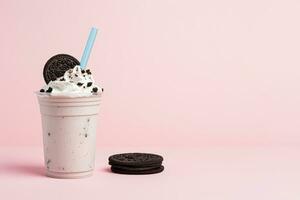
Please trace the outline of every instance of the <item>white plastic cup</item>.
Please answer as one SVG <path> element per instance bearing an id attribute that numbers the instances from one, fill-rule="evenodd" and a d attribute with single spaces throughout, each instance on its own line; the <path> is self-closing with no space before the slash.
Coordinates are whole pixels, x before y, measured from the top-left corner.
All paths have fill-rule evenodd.
<path id="1" fill-rule="evenodd" d="M 58 97 L 38 94 L 42 123 L 44 151 L 44 160 L 47 171 L 46 175 L 50 177 L 59 178 L 80 178 L 92 175 L 94 167 L 96 144 L 96 134 L 97 116 L 99 111 L 100 99 L 100 95 L 94 95 L 86 97 Z"/>

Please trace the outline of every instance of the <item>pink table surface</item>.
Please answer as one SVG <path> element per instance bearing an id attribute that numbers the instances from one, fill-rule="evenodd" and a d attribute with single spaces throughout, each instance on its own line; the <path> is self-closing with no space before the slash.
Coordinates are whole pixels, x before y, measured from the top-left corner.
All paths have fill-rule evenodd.
<path id="1" fill-rule="evenodd" d="M 261 199 L 266 200 L 283 199 L 287 200 L 300 199 L 300 148 L 294 147 L 213 147 L 191 148 L 159 148 L 155 149 L 131 148 L 114 149 L 110 148 L 99 148 L 97 152 L 96 168 L 93 176 L 88 178 L 67 180 L 49 178 L 44 176 L 42 147 L 1 147 L 0 152 L 0 199 L 29 199 L 33 200 L 38 199 L 73 199 L 128 199 L 132 200 L 151 199 L 219 199 L 256 200 Z M 115 152 L 135 151 L 150 151 L 162 154 L 165 159 L 165 171 L 160 174 L 139 176 L 114 174 L 110 172 L 107 163 L 107 157 Z"/>

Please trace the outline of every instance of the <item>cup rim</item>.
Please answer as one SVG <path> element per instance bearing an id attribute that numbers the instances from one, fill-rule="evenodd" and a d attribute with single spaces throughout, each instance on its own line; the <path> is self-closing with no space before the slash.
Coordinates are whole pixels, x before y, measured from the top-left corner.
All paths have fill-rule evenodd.
<path id="1" fill-rule="evenodd" d="M 77 98 L 76 99 L 80 98 L 84 99 L 82 98 L 98 98 L 102 96 L 102 93 L 93 94 L 89 95 L 82 95 L 82 96 L 74 94 L 75 93 L 67 93 L 60 95 L 51 95 L 46 93 L 42 93 L 38 91 L 33 92 L 40 98 L 55 99 L 73 99 Z"/>

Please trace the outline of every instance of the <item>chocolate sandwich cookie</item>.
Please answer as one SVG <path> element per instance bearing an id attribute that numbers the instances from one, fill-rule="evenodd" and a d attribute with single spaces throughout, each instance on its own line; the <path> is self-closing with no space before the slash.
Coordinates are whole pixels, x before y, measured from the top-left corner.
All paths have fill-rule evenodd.
<path id="1" fill-rule="evenodd" d="M 73 69 L 75 66 L 80 64 L 80 63 L 77 59 L 70 55 L 64 54 L 59 54 L 50 58 L 46 63 L 44 67 L 43 72 L 44 79 L 47 84 L 51 81 L 53 81 L 60 77 L 64 76 L 65 72 L 70 69 Z"/>
<path id="2" fill-rule="evenodd" d="M 134 166 L 139 167 L 157 165 L 161 165 L 162 161 L 163 161 L 163 157 L 159 155 L 155 154 L 147 153 L 124 153 L 120 154 L 116 154 L 109 157 L 109 164 L 112 165 L 130 166 Z"/>
<path id="3" fill-rule="evenodd" d="M 132 168 L 118 167 L 112 166 L 111 168 L 112 172 L 122 174 L 133 174 L 140 175 L 153 174 L 162 172 L 164 170 L 164 166 L 161 165 L 160 167 L 152 168 Z"/>
<path id="4" fill-rule="evenodd" d="M 165 169 L 162 165 L 163 157 L 159 155 L 148 153 L 121 153 L 123 154 L 118 154 L 110 156 L 109 159 L 109 163 L 111 167 L 112 172 L 124 174 L 150 174 L 162 172 Z"/>

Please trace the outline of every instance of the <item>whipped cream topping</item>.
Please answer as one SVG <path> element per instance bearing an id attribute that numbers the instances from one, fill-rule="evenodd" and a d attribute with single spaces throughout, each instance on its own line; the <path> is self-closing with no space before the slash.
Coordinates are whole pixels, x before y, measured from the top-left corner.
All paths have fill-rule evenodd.
<path id="1" fill-rule="evenodd" d="M 81 70 L 80 66 L 75 66 L 74 68 L 69 70 L 65 72 L 64 76 L 62 77 L 57 78 L 55 81 L 51 81 L 45 86 L 40 90 L 40 93 L 49 94 L 47 95 L 56 96 L 63 96 L 78 97 L 85 96 L 96 95 L 103 92 L 103 88 L 101 88 L 95 84 L 91 71 L 89 69 L 85 70 Z"/>

